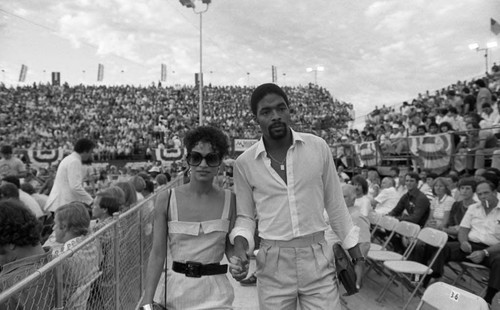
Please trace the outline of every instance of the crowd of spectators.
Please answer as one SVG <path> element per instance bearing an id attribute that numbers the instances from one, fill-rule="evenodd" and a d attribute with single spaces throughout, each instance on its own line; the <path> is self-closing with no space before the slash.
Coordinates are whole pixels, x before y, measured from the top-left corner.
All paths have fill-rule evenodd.
<path id="1" fill-rule="evenodd" d="M 69 152 L 73 149 L 72 141 L 83 134 L 97 143 L 96 160 L 129 159 L 137 155 L 142 158 L 151 159 L 154 149 L 179 145 L 186 130 L 198 124 L 198 92 L 196 87 L 190 86 L 177 87 L 154 85 L 148 87 L 118 86 L 54 86 L 43 84 L 35 84 L 31 86 L 6 87 L 0 84 L 0 144 L 8 144 L 18 149 L 62 149 Z M 351 116 L 352 105 L 336 100 L 326 89 L 310 83 L 308 86 L 284 87 L 290 97 L 293 116 L 297 129 L 319 135 L 333 143 L 338 137 L 337 129 L 346 128 Z M 259 131 L 248 108 L 248 99 L 252 91 L 253 87 L 225 86 L 209 86 L 204 87 L 203 117 L 205 125 L 214 125 L 220 128 L 232 138 L 254 138 L 259 135 Z"/>

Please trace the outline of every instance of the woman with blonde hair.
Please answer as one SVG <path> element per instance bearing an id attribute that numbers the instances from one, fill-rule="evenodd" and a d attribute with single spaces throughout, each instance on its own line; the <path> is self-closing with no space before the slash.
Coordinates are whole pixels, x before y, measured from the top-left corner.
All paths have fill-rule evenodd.
<path id="1" fill-rule="evenodd" d="M 449 219 L 451 209 L 455 201 L 451 195 L 451 193 L 447 179 L 439 177 L 434 180 L 432 187 L 432 192 L 434 196 L 431 202 L 430 206 L 430 210 L 429 217 L 427 221 L 425 226 L 427 226 L 442 230 L 446 227 Z"/>

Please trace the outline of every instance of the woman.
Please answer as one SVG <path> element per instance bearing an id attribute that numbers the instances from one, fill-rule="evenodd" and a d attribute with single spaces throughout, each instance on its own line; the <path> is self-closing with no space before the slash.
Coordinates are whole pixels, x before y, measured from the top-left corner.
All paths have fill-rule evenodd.
<path id="1" fill-rule="evenodd" d="M 213 182 L 223 158 L 228 152 L 228 143 L 225 135 L 217 128 L 202 126 L 188 132 L 183 140 L 187 153 L 186 160 L 191 171 L 190 182 L 170 190 L 160 193 L 155 205 L 155 211 L 153 246 L 149 260 L 144 297 L 141 303 L 146 306 L 151 304 L 163 267 L 168 249 L 173 261 L 171 270 L 167 270 L 166 305 L 167 309 L 231 309 L 234 298 L 234 291 L 226 275 L 227 266 L 219 264 L 225 252 L 229 260 L 231 249 L 227 240 L 228 233 L 234 225 L 235 215 L 235 195 L 228 190 L 223 190 L 214 186 Z M 213 276 L 202 271 L 211 269 Z M 171 247 L 166 248 L 167 238 Z"/>
<path id="2" fill-rule="evenodd" d="M 91 294 L 89 300 L 89 309 L 109 309 L 114 307 L 114 267 L 112 241 L 113 239 L 112 230 L 107 230 L 99 235 L 98 238 L 101 249 L 101 259 L 99 268 L 102 273 L 99 279 L 94 282 L 91 287 Z M 119 211 L 121 205 L 118 199 L 109 191 L 102 191 L 97 193 L 92 206 L 92 216 L 94 220 L 91 223 L 91 229 L 94 234 L 105 226 L 109 224 L 113 221 L 113 214 Z"/>
<path id="3" fill-rule="evenodd" d="M 376 198 L 380 191 L 380 176 L 377 170 L 372 169 L 368 171 L 368 176 L 367 180 L 369 184 L 368 193 L 369 198 L 371 199 Z"/>
<path id="4" fill-rule="evenodd" d="M 448 186 L 446 179 L 442 177 L 434 179 L 432 190 L 434 197 L 431 202 L 430 207 L 430 214 L 425 226 L 435 228 L 439 230 L 443 230 L 447 225 L 451 209 L 455 200 L 451 196 L 451 192 Z"/>
<path id="5" fill-rule="evenodd" d="M 459 201 L 454 202 L 450 211 L 449 218 L 445 229 L 442 229 L 453 239 L 457 239 L 460 223 L 469 206 L 478 202 L 473 199 L 476 188 L 476 181 L 472 178 L 463 178 L 458 183 L 458 187 L 460 195 L 462 199 Z"/>
<path id="6" fill-rule="evenodd" d="M 98 244 L 94 241 L 90 241 L 71 256 L 65 259 L 63 265 L 63 302 L 66 309 L 86 309 L 91 287 L 89 284 L 93 283 L 99 275 L 100 252 L 98 248 Z M 62 247 L 54 249 L 52 253 L 54 257 L 58 256 L 73 249 L 86 239 L 89 231 L 90 217 L 87 207 L 82 202 L 72 202 L 58 208 L 55 213 L 55 222 L 54 229 L 56 242 L 60 243 Z"/>
<path id="7" fill-rule="evenodd" d="M 372 210 L 371 201 L 367 194 L 368 194 L 368 184 L 365 178 L 360 175 L 355 175 L 352 180 L 352 184 L 356 190 L 356 199 L 353 206 L 358 208 L 362 216 L 368 217 L 368 215 Z"/>

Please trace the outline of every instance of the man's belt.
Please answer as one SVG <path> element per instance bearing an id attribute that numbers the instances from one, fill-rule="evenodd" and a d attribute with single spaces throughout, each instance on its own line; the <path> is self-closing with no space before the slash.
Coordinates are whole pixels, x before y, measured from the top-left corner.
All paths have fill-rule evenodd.
<path id="1" fill-rule="evenodd" d="M 188 277 L 194 277 L 198 278 L 202 276 L 212 275 L 223 274 L 227 273 L 228 267 L 225 263 L 224 265 L 218 264 L 203 264 L 196 262 L 189 261 L 185 263 L 177 262 L 173 261 L 172 270 L 178 273 L 184 274 Z"/>

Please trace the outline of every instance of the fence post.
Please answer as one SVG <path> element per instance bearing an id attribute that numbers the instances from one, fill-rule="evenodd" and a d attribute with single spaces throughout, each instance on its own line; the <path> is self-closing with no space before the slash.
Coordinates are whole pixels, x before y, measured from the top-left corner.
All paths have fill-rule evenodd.
<path id="1" fill-rule="evenodd" d="M 56 280 L 56 309 L 63 309 L 64 307 L 63 301 L 64 297 L 63 278 L 64 269 L 62 264 L 64 263 L 62 261 L 61 263 L 57 265 L 55 270 Z"/>
<path id="2" fill-rule="evenodd" d="M 118 310 L 120 309 L 120 283 L 119 270 L 120 270 L 119 266 L 120 258 L 119 260 L 120 253 L 120 249 L 119 222 L 119 215 L 120 214 L 116 213 L 113 215 L 115 223 L 114 226 L 113 235 L 114 243 L 113 241 L 114 249 L 114 261 L 115 273 L 114 271 L 115 277 L 115 309 Z"/>
<path id="3" fill-rule="evenodd" d="M 139 217 L 139 246 L 140 252 L 139 250 L 140 258 L 140 275 L 139 296 L 142 296 L 143 288 L 144 290 L 144 256 L 144 232 L 143 213 L 144 209 L 145 208 L 141 207 L 138 213 Z"/>

